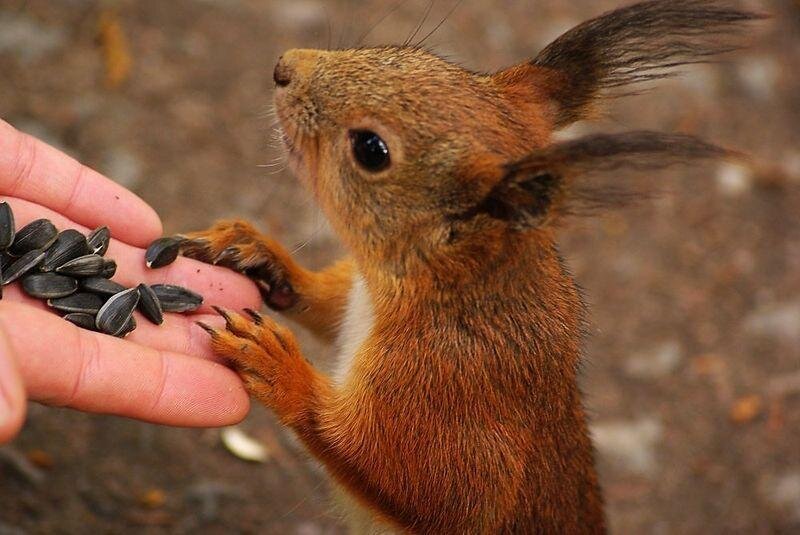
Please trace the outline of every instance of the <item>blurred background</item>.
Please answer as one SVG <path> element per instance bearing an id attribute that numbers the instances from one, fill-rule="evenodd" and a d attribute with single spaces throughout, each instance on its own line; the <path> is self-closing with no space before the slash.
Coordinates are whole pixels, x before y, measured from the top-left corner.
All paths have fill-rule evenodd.
<path id="1" fill-rule="evenodd" d="M 642 128 L 692 133 L 753 154 L 753 168 L 724 165 L 669 173 L 671 194 L 635 209 L 570 224 L 562 233 L 563 250 L 591 306 L 583 378 L 611 525 L 615 533 L 799 533 L 800 513 L 800 1 L 776 0 L 746 4 L 774 13 L 774 19 L 753 29 L 752 46 L 717 65 L 688 69 L 683 77 L 659 84 L 647 95 L 612 102 L 607 120 L 575 126 L 563 135 Z M 199 229 L 224 216 L 248 217 L 288 246 L 307 266 L 321 267 L 343 253 L 309 196 L 283 168 L 268 117 L 273 63 L 286 47 L 349 47 L 366 33 L 366 44 L 401 43 L 422 21 L 428 1 L 256 0 L 91 1 L 87 0 L 0 0 L 0 117 L 67 152 L 140 194 L 161 213 L 167 232 Z M 256 407 L 241 429 L 268 448 L 269 460 L 257 466 L 235 457 L 221 442 L 219 430 L 182 430 L 32 405 L 25 430 L 13 444 L 0 448 L 0 533 L 264 533 L 310 535 L 342 532 L 328 505 L 328 487 L 322 471 L 266 411 Z M 526 59 L 569 27 L 622 3 L 616 0 L 531 1 L 465 0 L 426 43 L 436 51 L 474 70 L 489 71 Z M 438 0 L 418 35 L 432 30 L 454 5 L 451 0 Z M 325 367 L 330 353 L 303 333 L 305 351 Z"/>

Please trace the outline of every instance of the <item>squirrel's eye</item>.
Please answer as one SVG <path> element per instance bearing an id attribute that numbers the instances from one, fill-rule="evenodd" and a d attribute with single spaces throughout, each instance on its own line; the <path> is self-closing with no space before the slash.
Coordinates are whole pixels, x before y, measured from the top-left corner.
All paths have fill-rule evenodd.
<path id="1" fill-rule="evenodd" d="M 373 132 L 365 130 L 355 130 L 350 132 L 350 137 L 352 146 L 353 154 L 356 160 L 365 170 L 375 173 L 386 169 L 390 163 L 390 156 L 388 147 L 381 137 Z"/>

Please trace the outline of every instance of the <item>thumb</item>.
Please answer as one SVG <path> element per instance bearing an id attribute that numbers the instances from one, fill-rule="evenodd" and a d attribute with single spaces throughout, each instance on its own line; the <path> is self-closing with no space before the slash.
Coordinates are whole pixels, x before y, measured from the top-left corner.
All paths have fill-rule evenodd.
<path id="1" fill-rule="evenodd" d="M 26 407 L 26 398 L 24 386 L 16 362 L 16 357 L 8 342 L 4 332 L 0 329 L 0 444 L 8 442 L 16 436 L 23 424 Z"/>

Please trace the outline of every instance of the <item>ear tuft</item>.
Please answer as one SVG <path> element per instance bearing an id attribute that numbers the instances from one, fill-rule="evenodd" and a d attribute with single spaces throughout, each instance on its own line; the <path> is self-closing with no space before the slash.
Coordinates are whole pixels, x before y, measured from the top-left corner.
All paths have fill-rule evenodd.
<path id="1" fill-rule="evenodd" d="M 594 135 L 549 146 L 507 166 L 503 176 L 477 205 L 453 217 L 454 220 L 467 220 L 481 214 L 508 222 L 513 228 L 522 229 L 541 226 L 560 217 L 572 215 L 589 215 L 601 210 L 627 205 L 652 195 L 655 189 L 651 181 L 627 181 L 625 170 L 654 171 L 678 164 L 710 159 L 741 158 L 739 154 L 705 142 L 691 136 L 642 131 L 608 135 Z"/>
<path id="2" fill-rule="evenodd" d="M 596 101 L 603 96 L 613 96 L 613 91 L 623 87 L 673 76 L 675 67 L 712 61 L 712 57 L 741 48 L 737 41 L 749 22 L 767 18 L 766 15 L 738 10 L 724 0 L 649 0 L 610 12 L 577 26 L 546 47 L 530 64 L 516 67 L 497 74 L 499 80 L 514 79 L 519 82 L 534 80 L 545 99 L 556 105 L 552 120 L 555 127 L 560 128 L 591 115 Z"/>

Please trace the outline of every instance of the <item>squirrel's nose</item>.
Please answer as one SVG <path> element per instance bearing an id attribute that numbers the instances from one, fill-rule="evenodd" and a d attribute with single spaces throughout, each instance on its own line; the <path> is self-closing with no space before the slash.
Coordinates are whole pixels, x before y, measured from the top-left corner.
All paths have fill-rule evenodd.
<path id="1" fill-rule="evenodd" d="M 293 70 L 289 64 L 285 61 L 283 56 L 281 56 L 276 64 L 273 75 L 275 83 L 278 87 L 286 87 L 291 83 L 292 79 Z"/>
<path id="2" fill-rule="evenodd" d="M 293 83 L 298 84 L 309 78 L 312 74 L 319 61 L 326 53 L 318 50 L 300 49 L 292 49 L 285 52 L 279 59 L 274 70 L 273 77 L 275 82 L 278 87 L 286 87 Z"/>

